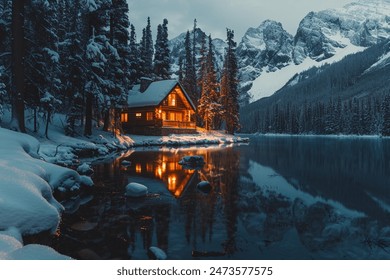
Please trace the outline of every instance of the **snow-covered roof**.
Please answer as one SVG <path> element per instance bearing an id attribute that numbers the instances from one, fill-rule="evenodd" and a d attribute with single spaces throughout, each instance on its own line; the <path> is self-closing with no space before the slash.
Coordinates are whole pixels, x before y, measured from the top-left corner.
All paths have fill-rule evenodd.
<path id="1" fill-rule="evenodd" d="M 184 94 L 188 100 L 188 101 L 195 111 L 195 107 L 192 101 L 188 95 L 177 80 L 163 80 L 161 81 L 156 81 L 151 83 L 147 89 L 143 92 L 140 91 L 140 84 L 136 85 L 129 91 L 128 100 L 128 107 L 130 108 L 141 107 L 156 106 L 160 104 L 177 85 L 179 85 L 183 91 Z"/>

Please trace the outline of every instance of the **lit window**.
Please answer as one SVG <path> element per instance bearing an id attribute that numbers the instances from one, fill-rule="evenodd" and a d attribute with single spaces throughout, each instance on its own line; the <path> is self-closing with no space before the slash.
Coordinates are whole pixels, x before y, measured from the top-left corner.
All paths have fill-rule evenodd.
<path id="1" fill-rule="evenodd" d="M 136 118 L 141 118 L 142 117 L 142 113 L 136 113 Z"/>
<path id="2" fill-rule="evenodd" d="M 123 123 L 128 122 L 128 113 L 121 113 L 121 122 Z"/>
<path id="3" fill-rule="evenodd" d="M 147 112 L 147 116 L 146 116 L 148 121 L 150 121 L 154 119 L 154 115 L 153 112 Z"/>
<path id="4" fill-rule="evenodd" d="M 142 173 L 142 165 L 138 163 L 136 165 L 136 173 Z"/>
<path id="5" fill-rule="evenodd" d="M 171 106 L 175 107 L 176 105 L 176 95 L 177 94 L 173 93 L 169 95 L 168 98 L 168 102 L 169 106 Z"/>
<path id="6" fill-rule="evenodd" d="M 169 112 L 169 121 L 174 121 L 176 120 L 175 116 L 176 118 L 176 114 L 173 112 Z"/>

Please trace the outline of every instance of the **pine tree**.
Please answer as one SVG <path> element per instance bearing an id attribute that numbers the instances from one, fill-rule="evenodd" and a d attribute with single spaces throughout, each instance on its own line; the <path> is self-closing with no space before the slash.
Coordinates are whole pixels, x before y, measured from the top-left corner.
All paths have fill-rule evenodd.
<path id="1" fill-rule="evenodd" d="M 112 107 L 112 100 L 110 92 L 115 86 L 112 77 L 112 62 L 119 59 L 118 51 L 111 45 L 108 32 L 110 24 L 110 14 L 111 0 L 101 0 L 101 2 L 95 2 L 96 6 L 89 10 L 88 17 L 90 37 L 86 47 L 86 58 L 88 62 L 88 68 L 87 79 L 85 85 L 85 120 L 84 135 L 88 136 L 92 135 L 92 125 L 93 113 L 97 114 L 103 111 L 103 113 Z"/>
<path id="2" fill-rule="evenodd" d="M 26 35 L 27 39 L 27 53 L 25 63 L 25 68 L 27 80 L 26 82 L 29 89 L 25 96 L 25 101 L 28 106 L 33 109 L 34 115 L 34 131 L 37 131 L 37 111 L 42 110 L 45 114 L 45 120 L 46 124 L 45 131 L 45 135 L 48 139 L 48 128 L 53 112 L 61 103 L 59 95 L 62 90 L 62 84 L 60 80 L 60 57 L 58 52 L 59 38 L 57 34 L 59 27 L 58 18 L 59 2 L 55 0 L 37 0 L 31 2 L 27 9 L 26 18 L 26 22 L 27 30 Z"/>
<path id="3" fill-rule="evenodd" d="M 219 129 L 221 121 L 221 114 L 222 106 L 220 103 L 219 89 L 219 85 L 217 81 L 217 73 L 216 75 L 214 56 L 211 36 L 209 36 L 208 52 L 205 51 L 205 46 L 202 46 L 201 55 L 202 53 L 201 64 L 200 84 L 201 92 L 201 96 L 198 108 L 199 114 L 203 121 L 207 130 L 212 129 Z M 202 45 L 206 45 L 203 42 Z"/>
<path id="4" fill-rule="evenodd" d="M 154 69 L 154 73 L 157 79 L 161 80 L 165 80 L 170 78 L 170 52 L 168 44 L 168 20 L 164 18 L 162 26 L 161 24 L 158 25 L 157 36 L 155 46 Z"/>
<path id="5" fill-rule="evenodd" d="M 130 26 L 128 15 L 129 10 L 127 1 L 123 0 L 112 0 L 112 4 L 110 8 L 110 26 L 109 41 L 111 46 L 109 50 L 106 71 L 108 88 L 105 95 L 106 101 L 103 108 L 104 121 L 103 130 L 108 132 L 111 123 L 115 129 L 117 126 L 117 117 L 115 113 L 114 115 L 113 123 L 110 118 L 112 111 L 120 105 L 124 105 L 127 97 L 127 93 L 130 88 L 129 83 L 130 78 L 129 74 L 130 70 L 130 48 L 128 43 L 130 38 L 130 35 L 128 30 Z"/>
<path id="6" fill-rule="evenodd" d="M 143 30 L 142 38 L 140 44 L 140 49 L 141 67 L 140 71 L 142 76 L 151 78 L 153 75 L 153 58 L 154 52 L 152 34 L 151 30 L 150 17 L 148 17 L 147 22 L 147 26 Z"/>
<path id="7" fill-rule="evenodd" d="M 84 70 L 89 69 L 87 60 L 85 56 L 85 51 L 89 36 L 88 16 L 89 11 L 86 6 L 82 5 L 83 0 L 74 0 L 76 1 L 65 0 L 62 18 L 60 21 L 63 25 L 63 37 L 60 37 L 60 44 L 59 49 L 61 61 L 61 79 L 63 87 L 63 95 L 62 100 L 64 105 L 66 116 L 65 135 L 75 136 L 76 132 L 76 124 L 82 125 L 84 119 L 83 115 L 85 111 L 85 95 L 84 86 L 88 73 Z"/>
<path id="8" fill-rule="evenodd" d="M 140 81 L 140 70 L 141 72 L 140 65 L 141 65 L 139 47 L 137 43 L 135 28 L 131 23 L 130 30 L 129 48 L 130 53 L 129 62 L 130 62 L 129 69 L 129 81 L 130 85 L 133 85 Z"/>
<path id="9" fill-rule="evenodd" d="M 197 85 L 196 70 L 193 64 L 192 46 L 191 44 L 190 33 L 188 30 L 186 34 L 185 45 L 185 55 L 184 68 L 183 86 L 188 94 L 195 105 L 196 106 L 197 106 L 199 99 L 198 101 L 197 89 L 196 91 Z"/>
<path id="10" fill-rule="evenodd" d="M 238 81 L 237 77 L 238 71 L 237 60 L 235 52 L 236 48 L 236 44 L 234 40 L 234 31 L 227 29 L 227 42 L 228 46 L 226 51 L 221 82 L 221 95 L 224 108 L 224 119 L 226 127 L 226 133 L 232 134 L 239 129 L 239 104 Z"/>
<path id="11" fill-rule="evenodd" d="M 0 61 L 0 68 L 2 68 L 0 79 L 0 83 L 3 83 L 4 91 L 8 92 L 10 91 L 11 73 L 10 69 L 11 67 L 11 32 L 12 10 L 12 0 L 4 0 L 0 2 Z"/>
<path id="12" fill-rule="evenodd" d="M 390 136 L 390 94 L 387 94 L 384 98 L 382 105 L 383 123 L 381 134 L 384 136 Z"/>

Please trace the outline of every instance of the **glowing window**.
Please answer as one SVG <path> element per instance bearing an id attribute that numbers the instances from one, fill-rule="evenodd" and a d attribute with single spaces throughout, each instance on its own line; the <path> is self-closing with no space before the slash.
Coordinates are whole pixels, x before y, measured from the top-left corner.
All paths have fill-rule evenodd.
<path id="1" fill-rule="evenodd" d="M 142 117 L 142 113 L 136 113 L 135 116 L 136 114 L 136 118 L 141 118 Z"/>
<path id="2" fill-rule="evenodd" d="M 146 117 L 148 121 L 155 119 L 154 118 L 154 113 L 152 112 L 147 112 L 147 113 Z"/>
<path id="3" fill-rule="evenodd" d="M 123 123 L 128 122 L 128 113 L 121 113 L 121 122 Z"/>
<path id="4" fill-rule="evenodd" d="M 177 94 L 173 93 L 169 95 L 168 98 L 168 105 L 171 106 L 175 107 L 176 105 L 176 95 Z"/>
<path id="5" fill-rule="evenodd" d="M 138 163 L 136 165 L 136 173 L 142 173 L 142 165 Z"/>

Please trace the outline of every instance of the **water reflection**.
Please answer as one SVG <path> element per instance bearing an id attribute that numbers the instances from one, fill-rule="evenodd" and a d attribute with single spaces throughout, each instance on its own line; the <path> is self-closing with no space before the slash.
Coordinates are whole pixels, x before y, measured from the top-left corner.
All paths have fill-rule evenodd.
<path id="1" fill-rule="evenodd" d="M 169 259 L 390 259 L 390 177 L 388 173 L 390 165 L 390 141 L 376 139 L 360 140 L 287 137 L 254 137 L 249 146 L 242 146 L 189 149 L 169 149 L 158 151 L 130 151 L 112 162 L 95 165 L 94 181 L 97 185 L 85 203 L 77 203 L 78 211 L 70 205 L 68 214 L 64 215 L 60 234 L 54 245 L 57 250 L 74 258 L 129 259 L 146 259 L 149 246 L 156 246 L 166 251 Z M 148 185 L 149 195 L 142 199 L 133 199 L 124 197 L 124 188 L 130 181 Z M 203 156 L 205 164 L 202 168 L 192 169 L 183 168 L 178 162 L 185 156 L 191 155 Z M 209 181 L 212 187 L 210 192 L 201 191 L 196 185 L 202 181 Z M 85 231 L 80 230 L 80 224 L 88 222 Z M 97 226 L 91 229 L 91 224 Z"/>

